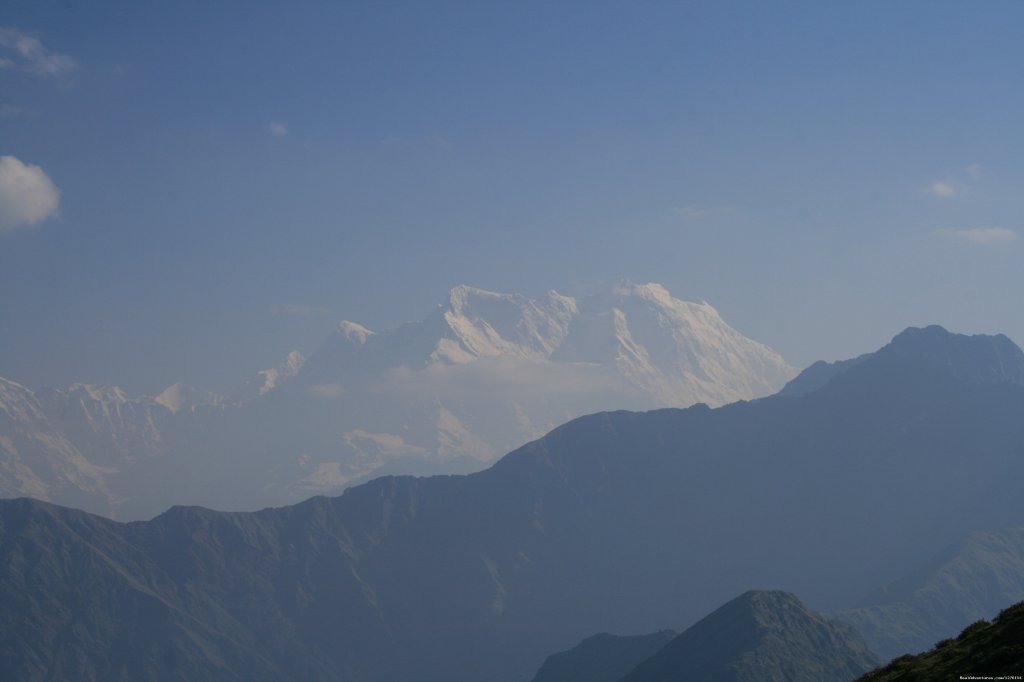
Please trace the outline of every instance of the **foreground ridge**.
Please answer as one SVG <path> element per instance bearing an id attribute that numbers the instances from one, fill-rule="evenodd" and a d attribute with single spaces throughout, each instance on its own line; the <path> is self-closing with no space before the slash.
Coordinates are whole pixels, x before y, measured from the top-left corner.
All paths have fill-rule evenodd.
<path id="1" fill-rule="evenodd" d="M 992 622 L 981 620 L 969 626 L 955 638 L 939 641 L 932 650 L 918 655 L 906 655 L 894 660 L 886 666 L 861 677 L 857 682 L 937 682 L 947 680 L 996 679 L 1020 679 L 1024 672 L 1024 601 L 1006 609 Z"/>

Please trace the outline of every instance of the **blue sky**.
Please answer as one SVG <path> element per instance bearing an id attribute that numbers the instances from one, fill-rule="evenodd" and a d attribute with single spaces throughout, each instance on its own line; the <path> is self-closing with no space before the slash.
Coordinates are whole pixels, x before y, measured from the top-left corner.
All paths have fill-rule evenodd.
<path id="1" fill-rule="evenodd" d="M 379 329 L 424 316 L 458 282 L 501 291 L 587 293 L 622 278 L 663 283 L 677 297 L 708 300 L 740 331 L 773 346 L 795 365 L 873 350 L 907 325 L 938 323 L 962 332 L 1003 332 L 1023 342 L 1024 239 L 1021 152 L 1024 147 L 1024 4 L 1013 2 L 690 3 L 558 2 L 139 3 L 7 0 L 0 11 L 0 310 L 0 374 L 33 386 L 102 381 L 152 393 L 175 380 L 225 390 L 253 370 L 275 365 L 292 347 L 308 351 L 343 317 Z"/>

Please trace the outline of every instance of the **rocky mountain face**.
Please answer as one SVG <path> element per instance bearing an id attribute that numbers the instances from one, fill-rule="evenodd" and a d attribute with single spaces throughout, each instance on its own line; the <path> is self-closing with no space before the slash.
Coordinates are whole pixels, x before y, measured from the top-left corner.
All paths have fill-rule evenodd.
<path id="1" fill-rule="evenodd" d="M 809 610 L 792 594 L 778 591 L 750 591 L 729 602 L 685 631 L 622 678 L 620 682 L 672 682 L 679 680 L 696 682 L 849 682 L 876 667 L 877 661 L 857 632 L 848 626 L 827 620 Z"/>
<path id="2" fill-rule="evenodd" d="M 30 391 L 8 381 L 9 390 L 39 407 L 31 421 L 6 420 L 0 438 L 20 438 L 17 453 L 8 448 L 11 475 L 0 482 L 8 495 L 27 494 L 124 519 L 147 518 L 176 503 L 201 504 L 223 509 L 250 509 L 296 502 L 312 495 L 332 493 L 373 476 L 390 473 L 464 472 L 481 469 L 504 453 L 581 414 L 616 408 L 642 409 L 703 403 L 715 405 L 766 395 L 779 389 L 794 373 L 777 353 L 731 329 L 710 305 L 677 300 L 658 284 L 622 284 L 600 295 L 577 299 L 552 292 L 538 299 L 459 286 L 424 320 L 379 333 L 347 320 L 307 359 L 294 352 L 278 367 L 255 373 L 228 399 L 176 384 L 154 397 L 131 398 L 115 387 L 77 385 L 65 390 Z M 57 474 L 34 471 L 35 462 L 58 461 L 64 452 L 76 476 L 40 485 Z"/>
<path id="3" fill-rule="evenodd" d="M 29 500 L 0 502 L 0 677 L 7 679 L 226 679 L 466 682 L 529 679 L 547 656 L 595 632 L 648 632 L 691 624 L 749 586 L 770 584 L 802 595 L 816 609 L 849 607 L 879 584 L 890 583 L 969 532 L 1019 523 L 1019 481 L 1024 472 L 1024 388 L 1015 376 L 1024 354 L 1000 337 L 964 337 L 933 328 L 907 331 L 865 360 L 833 376 L 814 392 L 711 407 L 601 413 L 571 421 L 477 473 L 463 476 L 383 477 L 333 497 L 252 513 L 222 513 L 177 507 L 151 521 L 123 524 Z"/>

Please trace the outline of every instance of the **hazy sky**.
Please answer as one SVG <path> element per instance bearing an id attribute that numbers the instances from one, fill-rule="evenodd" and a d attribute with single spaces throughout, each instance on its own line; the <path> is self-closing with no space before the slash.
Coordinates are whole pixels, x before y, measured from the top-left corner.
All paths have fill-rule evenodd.
<path id="1" fill-rule="evenodd" d="M 622 278 L 663 283 L 677 297 L 708 300 L 735 328 L 774 347 L 794 364 L 851 356 L 877 347 L 908 325 L 938 323 L 966 333 L 1002 331 L 1024 342 L 1024 2 L 363 2 L 269 3 L 184 0 L 166 3 L 3 0 L 0 14 L 0 374 L 34 387 L 79 381 L 116 383 L 135 391 L 156 391 L 176 380 L 225 390 L 252 371 L 276 364 L 292 347 L 308 351 L 343 317 L 378 330 L 425 316 L 458 282 L 501 291 L 587 293 Z"/>

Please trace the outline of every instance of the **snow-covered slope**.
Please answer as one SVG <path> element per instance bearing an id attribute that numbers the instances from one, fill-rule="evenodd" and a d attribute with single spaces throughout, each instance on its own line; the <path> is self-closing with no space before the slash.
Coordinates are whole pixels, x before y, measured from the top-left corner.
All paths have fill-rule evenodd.
<path id="1" fill-rule="evenodd" d="M 602 294 L 577 299 L 551 292 L 538 299 L 490 292 L 461 285 L 451 291 L 447 301 L 421 323 L 408 324 L 378 335 L 353 322 L 343 321 L 335 333 L 312 357 L 299 377 L 310 384 L 362 379 L 388 369 L 401 368 L 417 372 L 434 367 L 473 363 L 490 357 L 574 366 L 581 374 L 616 375 L 623 383 L 623 389 L 632 388 L 644 395 L 646 406 L 681 406 L 701 402 L 717 405 L 776 392 L 795 372 L 775 351 L 746 337 L 727 325 L 711 305 L 674 299 L 662 285 L 622 283 Z"/>
<path id="2" fill-rule="evenodd" d="M 48 419 L 42 405 L 31 391 L 15 382 L 0 378 L 0 497 L 29 496 L 45 500 L 59 500 L 70 506 L 77 506 L 108 514 L 113 512 L 112 497 L 105 480 L 106 470 L 92 462 Z"/>
<path id="3" fill-rule="evenodd" d="M 460 286 L 422 320 L 377 333 L 351 321 L 343 321 L 307 360 L 291 352 L 278 367 L 257 373 L 230 400 L 175 384 L 156 397 L 128 398 L 117 388 L 78 385 L 9 399 L 14 422 L 42 421 L 88 464 L 103 468 L 92 477 L 109 486 L 119 517 L 136 518 L 153 514 L 172 504 L 200 504 L 222 509 L 248 509 L 293 502 L 314 494 L 331 494 L 354 482 L 383 473 L 433 473 L 475 470 L 571 418 L 602 410 L 684 406 L 699 402 L 715 405 L 775 393 L 794 373 L 777 353 L 732 329 L 709 304 L 677 300 L 661 285 L 624 282 L 598 295 L 575 298 L 551 292 L 536 299 Z M 33 484 L 46 500 L 65 501 Z"/>

